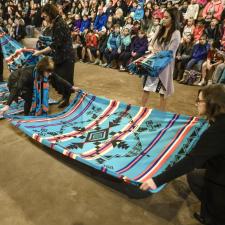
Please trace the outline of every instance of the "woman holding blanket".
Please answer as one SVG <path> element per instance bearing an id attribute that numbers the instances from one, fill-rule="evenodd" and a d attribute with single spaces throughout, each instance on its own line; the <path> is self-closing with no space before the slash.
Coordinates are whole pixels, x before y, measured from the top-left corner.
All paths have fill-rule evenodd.
<path id="1" fill-rule="evenodd" d="M 153 190 L 165 183 L 167 183 L 178 177 L 188 173 L 187 178 L 190 188 L 200 201 L 201 203 L 201 209 L 200 214 L 194 214 L 194 217 L 203 224 L 210 225 L 225 225 L 225 151 L 224 147 L 225 143 L 225 86 L 221 84 L 217 85 L 210 85 L 203 88 L 198 92 L 198 97 L 196 100 L 196 105 L 200 116 L 206 116 L 211 126 L 205 131 L 192 151 L 187 156 L 164 172 L 154 177 L 147 176 L 140 188 L 143 190 Z"/>
<path id="2" fill-rule="evenodd" d="M 75 87 L 68 82 L 57 75 L 57 74 L 53 73 L 54 69 L 54 63 L 50 57 L 44 57 L 37 63 L 36 67 L 32 66 L 24 68 L 19 69 L 11 73 L 11 74 L 8 80 L 8 86 L 10 93 L 8 100 L 5 107 L 0 110 L 0 114 L 2 114 L 8 110 L 12 102 L 18 100 L 18 96 L 25 100 L 24 107 L 24 115 L 33 115 L 38 116 L 47 114 L 48 110 L 48 100 L 49 96 L 48 94 L 49 84 L 50 81 L 52 85 L 58 92 L 59 86 L 64 88 L 70 93 L 74 92 L 79 89 Z"/>
<path id="3" fill-rule="evenodd" d="M 55 65 L 55 72 L 60 76 L 67 81 L 73 86 L 74 66 L 75 60 L 75 56 L 72 44 L 72 39 L 70 29 L 66 23 L 59 14 L 57 7 L 53 4 L 47 3 L 42 9 L 42 16 L 46 21 L 47 23 L 51 24 L 52 28 L 52 43 L 47 47 L 41 50 L 36 51 L 34 54 L 36 56 L 43 54 L 52 53 L 53 58 Z M 59 107 L 61 108 L 66 106 L 69 104 L 70 92 L 61 87 L 59 91 L 63 96 L 63 101 Z"/>
<path id="4" fill-rule="evenodd" d="M 156 53 L 163 50 L 168 50 L 173 52 L 173 60 L 160 72 L 158 77 L 152 77 L 148 76 L 144 83 L 144 92 L 142 98 L 142 106 L 146 106 L 149 96 L 149 92 L 155 92 L 160 94 L 160 104 L 159 109 L 164 111 L 166 107 L 166 97 L 172 95 L 174 91 L 173 80 L 173 74 L 175 59 L 176 52 L 179 46 L 181 38 L 179 28 L 179 22 L 177 18 L 178 12 L 176 8 L 172 8 L 166 10 L 164 14 L 163 22 L 162 26 L 157 33 L 155 37 L 154 37 L 150 46 L 151 53 Z"/>

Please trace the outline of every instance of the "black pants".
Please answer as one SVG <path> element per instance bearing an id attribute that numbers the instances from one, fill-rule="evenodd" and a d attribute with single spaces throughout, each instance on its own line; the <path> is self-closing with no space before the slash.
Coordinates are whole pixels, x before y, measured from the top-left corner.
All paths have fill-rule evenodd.
<path id="1" fill-rule="evenodd" d="M 3 56 L 1 52 L 0 54 L 0 82 L 4 81 L 3 80 Z"/>
<path id="2" fill-rule="evenodd" d="M 122 51 L 119 57 L 119 62 L 121 62 L 122 66 L 125 67 L 127 66 L 128 62 L 131 57 L 131 52 L 127 51 L 124 51 L 123 53 Z"/>
<path id="3" fill-rule="evenodd" d="M 67 81 L 72 85 L 74 84 L 73 79 L 74 81 L 74 61 L 72 60 L 68 60 L 60 64 L 56 64 L 55 67 L 55 73 L 59 76 L 63 78 L 63 79 Z M 69 99 L 71 94 L 71 90 L 66 89 L 66 88 L 59 84 L 55 84 L 54 88 L 61 94 L 62 94 L 64 99 Z"/>
<path id="4" fill-rule="evenodd" d="M 201 202 L 203 198 L 203 188 L 205 183 L 204 178 L 205 174 L 205 170 L 203 169 L 197 169 L 187 174 L 187 181 L 189 185 L 191 190 L 196 196 Z"/>
<path id="5" fill-rule="evenodd" d="M 24 105 L 24 114 L 25 116 L 29 115 L 32 103 L 32 90 L 28 91 L 25 92 L 27 93 L 23 93 L 21 97 L 22 97 L 22 100 L 23 98 L 25 102 Z"/>
<path id="6" fill-rule="evenodd" d="M 119 57 L 119 61 L 122 63 L 123 67 L 126 67 L 128 63 L 129 63 L 139 58 L 145 54 L 141 53 L 136 53 L 136 56 L 132 57 L 131 54 L 131 52 L 123 52 Z"/>
<path id="7" fill-rule="evenodd" d="M 109 49 L 106 49 L 104 53 L 104 55 L 108 64 L 112 63 L 112 61 L 118 58 L 118 50 L 116 49 L 111 50 L 113 51 L 109 51 Z"/>
<path id="8" fill-rule="evenodd" d="M 206 195 L 204 194 L 205 190 L 205 169 L 195 169 L 195 170 L 187 175 L 187 181 L 189 185 L 191 190 L 201 202 L 201 207 L 200 214 L 203 219 L 204 217 L 205 223 L 207 225 L 223 225 L 214 221 L 214 220 L 209 213 L 209 212 L 206 206 Z"/>

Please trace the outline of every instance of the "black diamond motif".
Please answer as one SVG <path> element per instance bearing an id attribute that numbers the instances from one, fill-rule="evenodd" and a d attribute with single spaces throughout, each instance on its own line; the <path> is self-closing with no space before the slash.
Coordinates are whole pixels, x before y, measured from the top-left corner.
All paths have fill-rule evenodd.
<path id="1" fill-rule="evenodd" d="M 86 142 L 97 142 L 105 140 L 107 140 L 108 136 L 108 129 L 104 129 L 100 130 L 91 132 L 88 133 L 86 140 Z"/>

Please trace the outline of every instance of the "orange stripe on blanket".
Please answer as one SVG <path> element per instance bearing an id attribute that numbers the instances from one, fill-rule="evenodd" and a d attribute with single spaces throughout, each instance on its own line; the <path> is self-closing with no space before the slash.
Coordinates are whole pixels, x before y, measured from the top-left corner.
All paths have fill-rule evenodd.
<path id="1" fill-rule="evenodd" d="M 154 175 L 162 166 L 172 154 L 177 148 L 185 137 L 186 135 L 190 130 L 196 123 L 199 119 L 195 117 L 194 117 L 190 124 L 187 126 L 181 134 L 180 136 L 170 148 L 162 157 L 156 165 L 144 176 L 140 179 L 137 181 L 142 182 L 144 182 L 153 177 Z M 164 148 L 166 149 L 176 138 L 175 136 L 174 139 Z"/>

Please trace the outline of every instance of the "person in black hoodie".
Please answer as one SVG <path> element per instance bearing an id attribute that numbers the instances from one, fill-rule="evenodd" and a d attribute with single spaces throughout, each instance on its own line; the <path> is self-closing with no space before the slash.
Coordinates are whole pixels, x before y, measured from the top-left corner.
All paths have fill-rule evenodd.
<path id="1" fill-rule="evenodd" d="M 218 20 L 215 18 L 213 18 L 212 21 L 211 21 L 209 26 L 205 29 L 204 33 L 206 36 L 208 40 L 213 40 L 214 44 L 215 42 L 216 48 L 219 48 L 220 46 L 220 40 L 222 35 L 220 29 L 219 30 Z"/>
<path id="2" fill-rule="evenodd" d="M 56 90 L 57 91 L 61 94 L 60 91 L 60 87 L 64 87 L 66 89 L 71 93 L 76 91 L 80 89 L 71 85 L 70 83 L 63 79 L 55 73 L 53 72 L 54 70 L 54 63 L 50 57 L 45 57 L 40 60 L 36 66 L 32 66 L 19 69 L 11 73 L 8 80 L 8 86 L 10 94 L 6 103 L 5 107 L 0 110 L 0 114 L 2 114 L 9 109 L 9 107 L 13 101 L 18 101 L 18 97 L 20 97 L 25 100 L 24 109 L 24 113 L 25 115 L 29 115 L 31 107 L 33 94 L 34 82 L 35 77 L 34 76 L 34 71 L 37 71 L 39 79 L 42 79 L 44 76 L 49 78 L 48 79 L 48 80 Z"/>
<path id="3" fill-rule="evenodd" d="M 47 3 L 42 9 L 42 16 L 46 21 L 52 25 L 52 44 L 44 49 L 35 51 L 34 55 L 37 56 L 51 52 L 52 54 L 55 65 L 55 72 L 72 85 L 73 85 L 74 73 L 75 53 L 73 49 L 71 33 L 69 27 L 59 14 L 57 7 L 53 4 Z M 71 93 L 62 87 L 61 92 L 63 95 L 63 102 L 59 106 L 59 108 L 63 108 L 69 104 L 69 100 Z"/>
<path id="4" fill-rule="evenodd" d="M 193 46 L 193 36 L 191 35 L 187 35 L 189 36 L 184 37 L 183 41 L 179 46 L 176 56 L 175 67 L 173 76 L 174 80 L 180 81 L 183 77 L 184 70 L 185 66 L 188 62 L 190 60 Z"/>
<path id="5" fill-rule="evenodd" d="M 209 85 L 199 90 L 196 102 L 199 115 L 205 115 L 210 123 L 210 126 L 202 135 L 194 148 L 187 156 L 164 172 L 154 177 L 149 177 L 140 187 L 141 190 L 153 190 L 165 183 L 167 183 L 178 177 L 188 173 L 187 178 L 190 187 L 193 192 L 201 202 L 201 209 L 200 214 L 195 213 L 194 216 L 197 220 L 203 224 L 212 225 L 225 225 L 225 152 L 224 148 L 225 144 L 225 86 L 221 84 L 216 85 Z"/>

